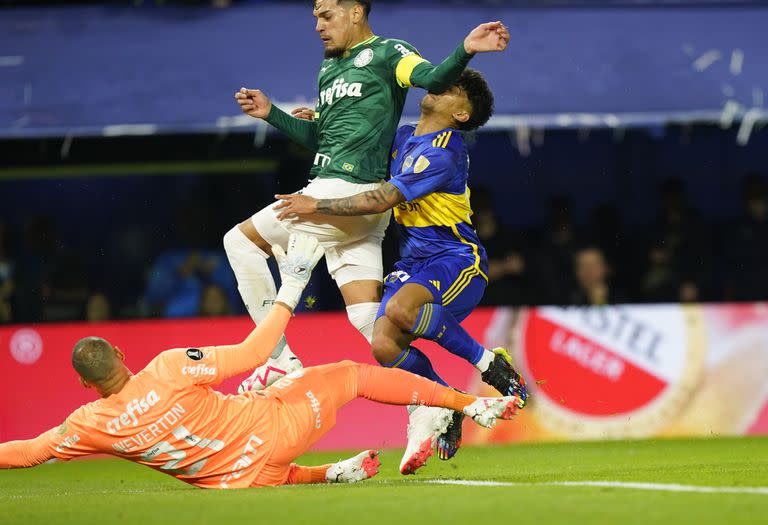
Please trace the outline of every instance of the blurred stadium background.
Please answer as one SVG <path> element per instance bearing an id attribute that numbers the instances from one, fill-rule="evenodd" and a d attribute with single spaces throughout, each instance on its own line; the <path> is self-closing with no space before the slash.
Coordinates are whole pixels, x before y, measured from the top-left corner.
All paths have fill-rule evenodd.
<path id="1" fill-rule="evenodd" d="M 473 219 L 492 261 L 484 307 L 466 322 L 472 332 L 488 344 L 507 344 L 535 386 L 536 398 L 519 422 L 487 433 L 468 429 L 468 443 L 549 439 L 768 434 L 768 213 L 768 111 L 765 100 L 768 83 L 768 10 L 764 2 L 715 0 L 375 1 L 371 21 L 376 33 L 408 40 L 433 62 L 443 58 L 476 23 L 500 18 L 511 28 L 511 48 L 502 56 L 478 56 L 471 64 L 486 74 L 496 95 L 496 114 L 488 126 L 471 137 Z M 313 155 L 239 111 L 232 94 L 242 86 L 262 89 L 283 107 L 314 104 L 320 49 L 308 1 L 201 1 L 26 2 L 2 0 L 0 11 L 0 324 L 0 440 L 28 437 L 50 427 L 89 395 L 78 387 L 68 366 L 70 348 L 76 338 L 96 332 L 127 350 L 130 364 L 138 369 L 163 348 L 237 341 L 250 327 L 220 243 L 225 231 L 271 201 L 274 194 L 302 187 Z M 372 361 L 362 340 L 346 321 L 340 296 L 320 264 L 308 292 L 317 300 L 298 315 L 288 335 L 292 345 L 308 364 L 344 358 Z M 401 410 L 369 411 L 364 401 L 352 406 L 320 448 L 402 445 L 405 417 Z M 431 349 L 440 373 L 459 387 L 479 389 L 477 378 L 461 361 Z M 392 231 L 385 242 L 386 268 L 396 259 L 396 240 Z M 404 121 L 415 118 L 419 92 L 410 93 Z"/>

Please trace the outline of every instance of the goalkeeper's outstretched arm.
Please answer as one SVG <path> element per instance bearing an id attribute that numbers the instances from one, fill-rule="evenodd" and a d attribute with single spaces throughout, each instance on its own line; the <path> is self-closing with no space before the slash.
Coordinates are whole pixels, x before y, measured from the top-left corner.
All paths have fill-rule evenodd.
<path id="1" fill-rule="evenodd" d="M 275 303 L 265 319 L 250 333 L 242 343 L 236 345 L 220 346 L 214 349 L 220 369 L 219 376 L 222 380 L 254 369 L 267 361 L 285 330 L 304 289 L 310 278 L 312 270 L 323 255 L 323 250 L 316 238 L 302 234 L 292 234 L 289 239 L 287 253 L 278 244 L 272 247 L 280 271 L 282 284 L 275 299 Z"/>
<path id="2" fill-rule="evenodd" d="M 20 468 L 36 466 L 54 458 L 49 446 L 49 431 L 33 439 L 27 440 L 18 440 L 0 444 L 0 469 Z"/>

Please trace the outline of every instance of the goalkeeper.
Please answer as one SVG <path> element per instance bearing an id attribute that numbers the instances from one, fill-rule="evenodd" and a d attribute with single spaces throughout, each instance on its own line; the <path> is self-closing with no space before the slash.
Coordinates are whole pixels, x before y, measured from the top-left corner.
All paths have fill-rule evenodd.
<path id="1" fill-rule="evenodd" d="M 33 439 L 0 444 L 0 468 L 31 467 L 55 458 L 65 460 L 100 452 L 138 462 L 201 488 L 236 488 L 322 482 L 356 482 L 376 475 L 379 465 L 376 451 L 368 450 L 346 461 L 308 468 L 292 462 L 334 426 L 337 409 L 358 396 L 389 404 L 423 403 L 462 411 L 483 426 L 492 427 L 497 418 L 508 419 L 517 411 L 518 398 L 480 398 L 463 394 L 401 370 L 391 370 L 347 361 L 301 370 L 262 391 L 228 396 L 215 391 L 210 387 L 265 362 L 282 335 L 314 266 L 323 255 L 316 238 L 291 234 L 286 255 L 279 246 L 274 247 L 283 283 L 266 318 L 240 345 L 167 350 L 158 355 L 145 369 L 135 375 L 123 364 L 124 352 L 101 338 L 89 337 L 76 342 L 71 360 L 83 386 L 94 389 L 102 398 L 78 408 L 60 425 Z"/>

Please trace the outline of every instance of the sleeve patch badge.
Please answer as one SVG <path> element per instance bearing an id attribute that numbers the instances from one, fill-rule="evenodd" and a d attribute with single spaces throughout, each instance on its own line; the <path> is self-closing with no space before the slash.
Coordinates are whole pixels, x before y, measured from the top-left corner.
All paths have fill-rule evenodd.
<path id="1" fill-rule="evenodd" d="M 422 155 L 417 160 L 414 167 L 414 173 L 418 174 L 424 171 L 429 167 L 430 163 L 426 157 Z"/>
<path id="2" fill-rule="evenodd" d="M 204 356 L 202 350 L 201 350 L 197 348 L 190 348 L 186 350 L 186 352 L 187 356 L 191 359 L 197 361 L 201 360 Z"/>
<path id="3" fill-rule="evenodd" d="M 66 420 L 57 428 L 56 433 L 58 435 L 65 435 L 68 430 L 68 423 Z"/>

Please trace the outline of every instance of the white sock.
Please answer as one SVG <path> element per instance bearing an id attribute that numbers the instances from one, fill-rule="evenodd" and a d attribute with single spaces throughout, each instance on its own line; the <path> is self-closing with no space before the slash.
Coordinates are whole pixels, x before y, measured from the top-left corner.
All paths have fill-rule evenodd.
<path id="1" fill-rule="evenodd" d="M 346 307 L 349 321 L 365 338 L 371 344 L 373 334 L 373 330 L 377 314 L 380 304 L 379 302 L 370 302 L 368 303 L 360 303 L 348 306 Z"/>
<path id="2" fill-rule="evenodd" d="M 267 264 L 269 256 L 249 239 L 236 225 L 225 234 L 223 241 L 224 247 L 231 267 L 236 277 L 240 294 L 251 317 L 256 324 L 262 322 L 273 305 L 276 294 L 276 288 L 274 280 Z M 284 336 L 283 336 L 272 354 L 271 358 L 278 358 L 286 349 L 290 351 Z"/>
<path id="3" fill-rule="evenodd" d="M 495 357 L 494 353 L 486 349 L 483 354 L 479 361 L 474 365 L 479 371 L 484 372 L 488 369 L 491 363 Z"/>

